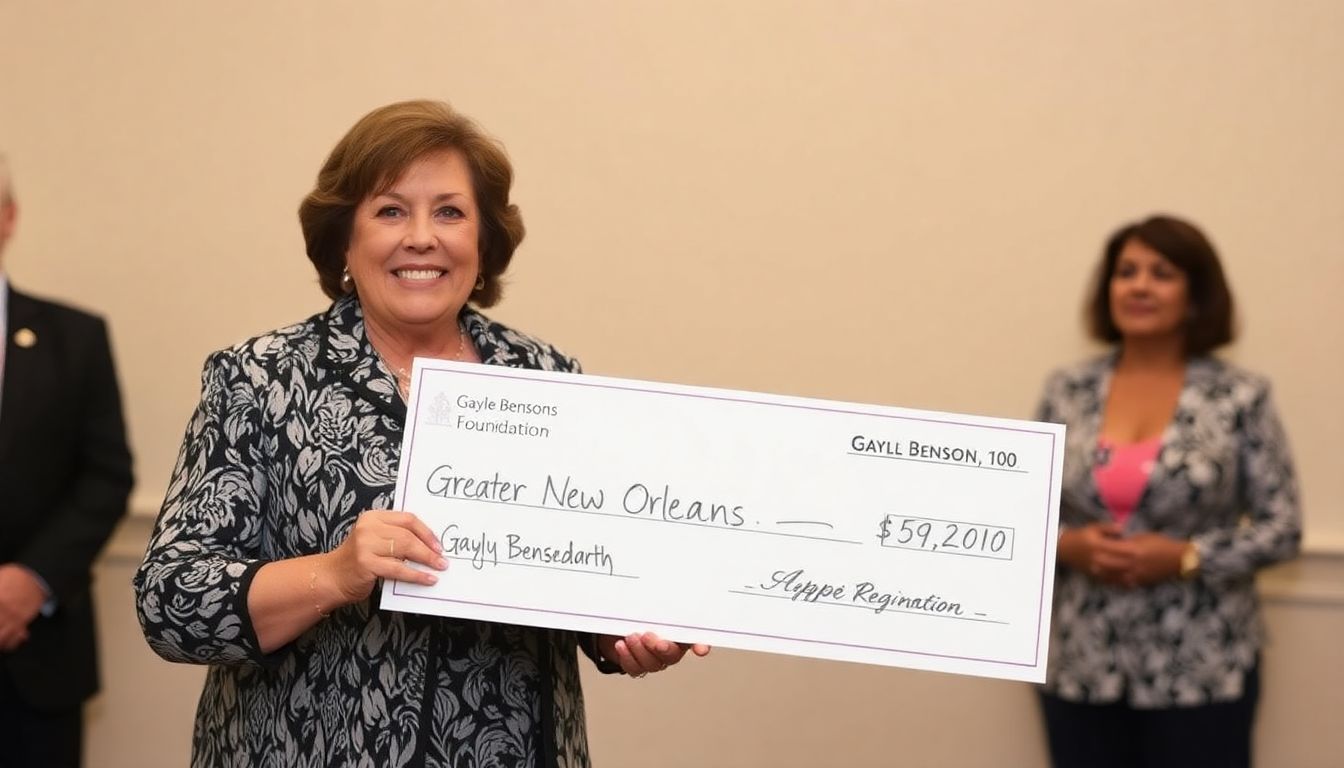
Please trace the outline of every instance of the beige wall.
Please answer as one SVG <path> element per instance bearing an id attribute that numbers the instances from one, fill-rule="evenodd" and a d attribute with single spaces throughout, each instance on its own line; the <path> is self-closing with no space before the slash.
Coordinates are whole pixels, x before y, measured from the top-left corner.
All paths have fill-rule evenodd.
<path id="1" fill-rule="evenodd" d="M 504 141 L 518 166 L 517 198 L 530 228 L 498 316 L 560 344 L 597 373 L 1004 416 L 1026 416 L 1048 368 L 1090 352 L 1076 321 L 1084 282 L 1104 236 L 1121 221 L 1162 209 L 1199 221 L 1222 249 L 1243 313 L 1245 335 L 1227 356 L 1272 376 L 1304 478 L 1310 564 L 1283 573 L 1270 615 L 1281 639 L 1263 717 L 1266 743 L 1310 751 L 1339 743 L 1338 729 L 1295 730 L 1340 704 L 1340 620 L 1338 556 L 1344 552 L 1344 407 L 1338 394 L 1344 377 L 1344 141 L 1344 2 L 1169 2 L 768 0 L 503 4 L 431 0 L 208 4 L 143 1 L 0 2 L 0 150 L 9 154 L 24 209 L 4 266 L 18 286 L 95 307 L 111 319 L 138 461 L 137 512 L 151 515 L 161 496 L 207 352 L 322 308 L 293 211 L 337 136 L 367 109 L 398 98 L 448 98 Z M 917 749 L 924 765 L 965 747 L 968 765 L 1030 764 L 1040 757 L 1034 710 L 1023 688 L 1002 683 L 722 652 L 696 669 L 633 689 L 605 679 L 592 684 L 593 738 L 607 765 L 695 764 L 686 755 L 725 754 L 733 764 L 824 762 L 824 748 L 893 758 Z M 199 673 L 150 662 L 130 631 L 124 561 L 103 564 L 107 622 L 108 693 L 94 708 L 96 738 L 112 740 L 100 765 L 155 765 L 113 755 L 153 745 L 177 765 Z M 152 716 L 134 727 L 118 719 L 139 710 Z"/>

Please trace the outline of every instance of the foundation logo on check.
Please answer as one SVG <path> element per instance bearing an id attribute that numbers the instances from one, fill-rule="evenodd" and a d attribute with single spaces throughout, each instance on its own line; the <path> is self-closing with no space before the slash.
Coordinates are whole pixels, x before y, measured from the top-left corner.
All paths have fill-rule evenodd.
<path id="1" fill-rule="evenodd" d="M 513 437 L 536 438 L 548 438 L 551 434 L 551 427 L 544 423 L 559 417 L 559 407 L 553 404 L 521 401 L 499 396 L 474 394 L 465 392 L 453 393 L 441 391 L 427 396 L 422 407 L 426 415 L 422 422 L 428 425 L 466 431 L 490 433 Z"/>
<path id="2" fill-rule="evenodd" d="M 453 407 L 451 396 L 444 392 L 438 392 L 429 405 L 428 412 L 428 423 L 437 426 L 452 426 Z"/>

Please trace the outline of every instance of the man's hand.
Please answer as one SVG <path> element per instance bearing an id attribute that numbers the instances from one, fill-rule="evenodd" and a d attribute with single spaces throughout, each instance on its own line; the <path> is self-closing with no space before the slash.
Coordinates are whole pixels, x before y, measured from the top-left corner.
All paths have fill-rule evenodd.
<path id="1" fill-rule="evenodd" d="M 33 573 L 25 567 L 14 563 L 0 564 L 0 651 L 12 651 L 28 640 L 28 626 L 37 615 L 47 598 L 45 591 Z"/>

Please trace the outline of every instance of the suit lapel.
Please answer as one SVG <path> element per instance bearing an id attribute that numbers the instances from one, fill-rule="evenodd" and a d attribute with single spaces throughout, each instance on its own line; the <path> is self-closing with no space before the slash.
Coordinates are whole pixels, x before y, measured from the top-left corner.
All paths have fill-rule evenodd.
<path id="1" fill-rule="evenodd" d="M 1084 494 L 1100 519 L 1110 519 L 1110 513 L 1101 498 L 1095 480 L 1094 470 L 1098 460 L 1098 442 L 1111 382 L 1115 359 L 1113 355 L 1098 361 L 1098 367 L 1095 372 L 1096 380 L 1094 389 L 1095 397 L 1088 412 L 1078 428 L 1078 449 L 1083 461 L 1084 467 L 1082 481 Z"/>
<path id="2" fill-rule="evenodd" d="M 1197 358 L 1187 362 L 1184 379 L 1173 416 L 1163 432 L 1160 447 L 1131 521 L 1141 520 L 1145 529 L 1161 528 L 1161 522 L 1153 517 L 1154 505 L 1160 503 L 1157 490 L 1172 487 L 1173 474 L 1186 464 L 1186 457 L 1194 440 L 1195 419 L 1204 398 L 1212 368 L 1207 358 Z"/>
<path id="3" fill-rule="evenodd" d="M 361 307 L 355 296 L 347 296 L 333 303 L 323 319 L 318 364 L 336 373 L 360 396 L 384 414 L 403 424 L 406 416 L 406 406 L 397 392 L 395 378 L 382 364 L 366 335 Z"/>
<path id="4" fill-rule="evenodd" d="M 318 365 L 337 373 L 358 393 L 385 414 L 404 424 L 407 413 L 406 405 L 396 390 L 396 381 L 391 372 L 386 369 L 367 337 L 361 305 L 353 295 L 335 301 L 324 317 Z M 468 307 L 462 311 L 462 321 L 483 363 L 494 365 L 516 365 L 517 354 L 504 340 L 496 338 L 490 323 L 483 315 Z"/>
<path id="5" fill-rule="evenodd" d="M 0 392 L 0 462 L 7 458 L 17 446 L 19 416 L 39 391 L 41 360 L 48 355 L 54 337 L 43 321 L 40 303 L 10 289 L 7 304 L 7 314 L 3 388 Z"/>

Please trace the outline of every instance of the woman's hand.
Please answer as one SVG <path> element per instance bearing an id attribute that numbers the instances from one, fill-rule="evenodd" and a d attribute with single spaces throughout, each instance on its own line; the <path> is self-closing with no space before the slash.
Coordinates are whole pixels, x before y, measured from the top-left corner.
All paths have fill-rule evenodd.
<path id="1" fill-rule="evenodd" d="M 436 570 L 444 570 L 447 565 L 441 554 L 442 548 L 428 527 L 410 513 L 375 509 L 361 514 L 344 541 L 331 552 L 266 562 L 257 572 L 247 595 L 248 608 L 261 652 L 270 653 L 295 639 L 337 608 L 367 599 L 379 577 L 428 585 L 437 582 L 437 575 L 411 567 L 408 562 L 420 563 Z"/>
<path id="2" fill-rule="evenodd" d="M 1058 547 L 1059 560 L 1101 582 L 1131 588 L 1145 586 L 1179 578 L 1181 558 L 1188 542 L 1152 532 L 1140 533 L 1128 538 L 1122 538 L 1120 526 L 1113 522 L 1103 522 L 1070 530 L 1061 535 Z"/>
<path id="3" fill-rule="evenodd" d="M 597 642 L 599 651 L 604 658 L 616 661 L 626 675 L 638 678 L 652 672 L 658 672 L 678 663 L 688 650 L 700 658 L 710 653 L 710 645 L 677 643 L 660 639 L 654 632 L 631 633 L 624 637 L 608 635 L 598 635 Z"/>
<path id="4" fill-rule="evenodd" d="M 1158 533 L 1146 532 L 1137 534 L 1126 540 L 1131 545 L 1134 555 L 1125 578 L 1126 585 L 1131 587 L 1144 586 L 1180 578 L 1181 561 L 1188 542 L 1184 540 L 1174 539 Z"/>
<path id="5" fill-rule="evenodd" d="M 378 578 L 392 579 L 432 586 L 439 579 L 436 575 L 411 567 L 408 562 L 418 563 L 436 570 L 445 570 L 447 566 L 439 540 L 423 522 L 410 513 L 386 510 L 370 510 L 360 515 L 343 543 L 323 557 L 323 578 L 342 595 L 345 604 L 359 602 L 370 595 Z"/>
<path id="6" fill-rule="evenodd" d="M 1096 522 L 1082 527 L 1065 531 L 1060 537 L 1057 549 L 1058 558 L 1067 565 L 1099 581 L 1114 585 L 1128 585 L 1128 579 L 1136 555 L 1134 545 L 1121 537 L 1121 528 L 1116 522 Z"/>

